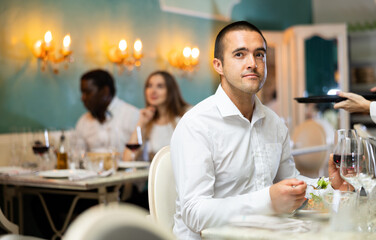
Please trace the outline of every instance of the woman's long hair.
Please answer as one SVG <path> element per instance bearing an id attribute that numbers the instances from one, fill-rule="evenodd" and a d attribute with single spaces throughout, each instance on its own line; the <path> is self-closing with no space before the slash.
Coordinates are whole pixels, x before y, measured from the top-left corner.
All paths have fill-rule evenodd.
<path id="1" fill-rule="evenodd" d="M 145 98 L 146 106 L 151 106 L 147 101 L 146 94 L 146 90 L 150 80 L 153 76 L 157 75 L 161 75 L 164 79 L 167 90 L 167 95 L 166 102 L 167 112 L 170 122 L 172 122 L 175 127 L 175 118 L 179 116 L 179 117 L 183 116 L 187 109 L 188 105 L 182 97 L 180 90 L 176 81 L 174 77 L 169 73 L 165 71 L 155 71 L 149 75 L 145 83 L 144 90 L 144 94 Z M 157 110 L 152 120 L 147 124 L 146 129 L 146 135 L 148 139 L 153 124 L 160 116 L 158 110 Z"/>

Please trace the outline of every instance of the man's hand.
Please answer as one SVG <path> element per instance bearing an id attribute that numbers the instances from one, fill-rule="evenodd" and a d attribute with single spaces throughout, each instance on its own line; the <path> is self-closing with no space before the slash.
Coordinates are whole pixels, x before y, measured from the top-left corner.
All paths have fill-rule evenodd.
<path id="1" fill-rule="evenodd" d="M 271 186 L 269 191 L 272 203 L 273 210 L 277 213 L 290 213 L 297 208 L 302 205 L 305 200 L 305 193 L 307 186 L 305 182 L 300 180 L 294 179 L 287 179 L 279 182 Z"/>
<path id="2" fill-rule="evenodd" d="M 371 102 L 367 100 L 363 97 L 357 94 L 351 93 L 342 92 L 338 92 L 337 94 L 338 96 L 347 98 L 348 99 L 337 103 L 334 105 L 334 109 L 338 109 L 341 108 L 351 113 L 357 112 L 362 113 L 369 113 L 370 111 L 370 106 Z"/>
<path id="3" fill-rule="evenodd" d="M 332 188 L 334 189 L 338 189 L 342 191 L 347 191 L 349 186 L 352 190 L 354 188 L 341 178 L 340 173 L 340 168 L 337 168 L 337 167 L 333 159 L 333 154 L 331 154 L 330 157 L 328 164 L 329 179 L 331 183 Z"/>

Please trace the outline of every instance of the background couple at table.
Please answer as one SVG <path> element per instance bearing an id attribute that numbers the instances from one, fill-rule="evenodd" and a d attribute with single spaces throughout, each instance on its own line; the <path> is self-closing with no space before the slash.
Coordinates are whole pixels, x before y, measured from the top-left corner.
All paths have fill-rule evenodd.
<path id="1" fill-rule="evenodd" d="M 130 150 L 125 148 L 125 143 L 137 143 L 137 137 L 136 126 L 140 126 L 142 131 L 142 135 L 148 146 L 146 157 L 150 154 L 154 154 L 160 149 L 169 144 L 172 133 L 178 121 L 187 109 L 188 105 L 182 98 L 178 85 L 173 76 L 169 73 L 165 71 L 157 71 L 150 74 L 145 83 L 144 92 L 146 108 L 140 110 L 116 97 L 116 90 L 114 80 L 110 73 L 104 70 L 94 70 L 86 73 L 81 77 L 81 87 L 82 101 L 88 111 L 78 120 L 76 128 L 77 135 L 85 147 L 87 151 L 94 151 L 98 149 L 113 149 L 122 154 L 125 161 L 131 160 Z M 137 156 L 140 151 L 137 151 Z"/>

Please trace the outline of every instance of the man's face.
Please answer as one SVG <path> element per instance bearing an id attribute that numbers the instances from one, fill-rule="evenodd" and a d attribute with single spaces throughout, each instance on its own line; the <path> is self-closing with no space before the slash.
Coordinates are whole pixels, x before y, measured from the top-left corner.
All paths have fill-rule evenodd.
<path id="1" fill-rule="evenodd" d="M 236 95 L 240 93 L 255 94 L 260 90 L 265 82 L 267 74 L 266 61 L 266 45 L 261 35 L 257 31 L 241 30 L 227 32 L 223 40 L 223 62 L 215 58 L 213 62 L 215 70 L 221 75 L 222 82 L 222 86 Z"/>
<path id="2" fill-rule="evenodd" d="M 105 98 L 106 98 L 104 89 L 100 89 L 95 85 L 91 79 L 82 79 L 81 82 L 81 99 L 84 105 L 92 115 L 97 116 L 102 110 L 103 112 L 103 107 Z"/>

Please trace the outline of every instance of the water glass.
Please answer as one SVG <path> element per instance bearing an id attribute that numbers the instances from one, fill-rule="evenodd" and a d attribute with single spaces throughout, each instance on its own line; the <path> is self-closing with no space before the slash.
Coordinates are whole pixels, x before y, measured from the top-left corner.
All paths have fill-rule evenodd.
<path id="1" fill-rule="evenodd" d="M 331 230 L 336 231 L 357 231 L 358 223 L 357 224 L 358 218 L 356 216 L 356 192 L 340 191 L 334 191 L 330 197 L 330 201 L 326 198 L 329 203 L 331 215 L 330 220 L 330 226 Z"/>

